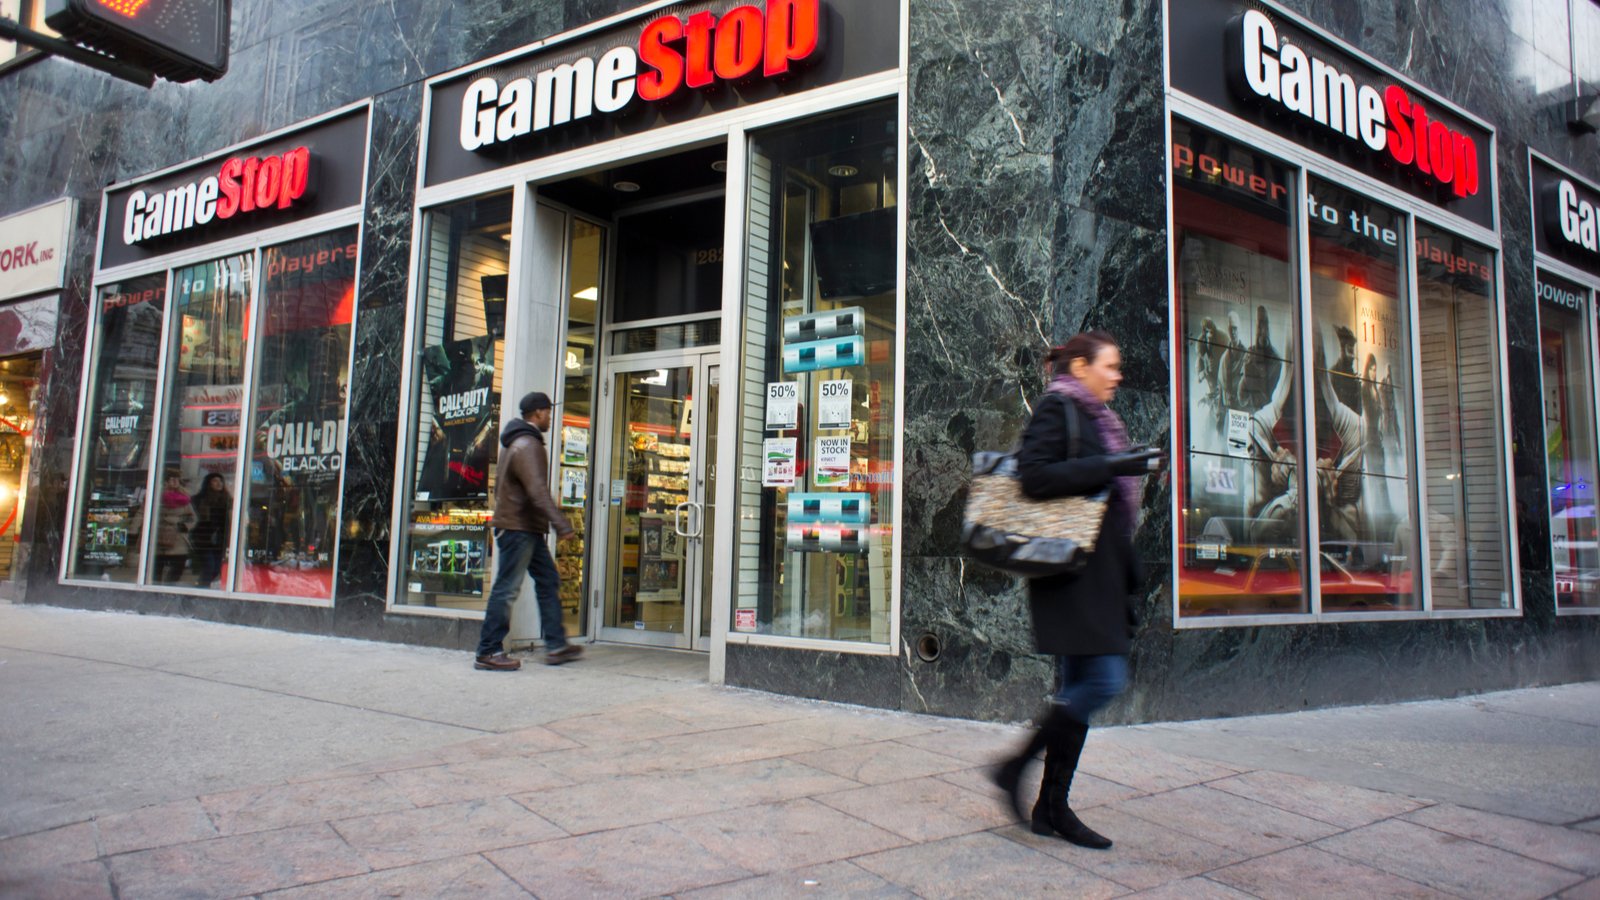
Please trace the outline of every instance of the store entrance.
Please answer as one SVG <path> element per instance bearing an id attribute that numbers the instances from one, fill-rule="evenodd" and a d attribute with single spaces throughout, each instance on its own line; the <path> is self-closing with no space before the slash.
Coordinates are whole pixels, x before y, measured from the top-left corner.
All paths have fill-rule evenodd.
<path id="1" fill-rule="evenodd" d="M 534 270 L 559 273 L 548 295 L 564 309 L 566 323 L 559 382 L 561 413 L 552 480 L 579 535 L 557 544 L 556 559 L 563 578 L 563 607 L 568 631 L 595 639 L 699 651 L 710 650 L 713 512 L 716 448 L 716 401 L 720 374 L 726 145 L 718 142 L 537 185 L 539 257 Z"/>
<path id="2" fill-rule="evenodd" d="M 717 431 L 716 414 L 720 381 L 719 351 L 623 360 L 606 367 L 603 429 L 607 439 L 596 472 L 605 488 L 605 510 L 593 559 L 593 579 L 604 599 L 598 638 L 694 650 L 709 650 L 711 573 L 714 560 L 710 535 L 714 533 Z"/>

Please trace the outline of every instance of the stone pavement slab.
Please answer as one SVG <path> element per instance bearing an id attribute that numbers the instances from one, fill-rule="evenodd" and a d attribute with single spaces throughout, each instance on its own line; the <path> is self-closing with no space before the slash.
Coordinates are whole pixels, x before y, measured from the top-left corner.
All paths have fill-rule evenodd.
<path id="1" fill-rule="evenodd" d="M 1448 900 L 1452 895 L 1312 847 L 1300 846 L 1212 871 L 1206 877 L 1259 897 L 1307 896 L 1327 900 L 1366 900 L 1373 897 L 1402 898 L 1409 900 Z"/>
<path id="2" fill-rule="evenodd" d="M 365 875 L 324 881 L 302 887 L 269 892 L 261 896 L 272 900 L 413 900 L 528 900 L 531 895 L 494 865 L 478 854 L 375 872 Z"/>
<path id="3" fill-rule="evenodd" d="M 1311 846 L 1389 872 L 1418 883 L 1464 897 L 1491 897 L 1509 899 L 1546 897 L 1584 881 L 1583 876 L 1500 849 L 1407 822 L 1390 820 L 1330 837 Z"/>
<path id="4" fill-rule="evenodd" d="M 690 889 L 737 880 L 753 874 L 663 824 L 650 824 L 523 846 L 484 854 L 488 860 L 541 900 L 598 897 L 642 897 L 682 892 Z"/>
<path id="5" fill-rule="evenodd" d="M 693 675 L 705 657 L 602 647 L 573 667 L 475 674 L 464 655 L 148 617 L 0 607 L 0 634 L 38 639 L 24 651 L 4 647 L 0 758 L 19 763 L 0 784 L 0 866 L 0 897 L 657 897 L 953 897 L 1038 896 L 1215 898 L 1333 896 L 1600 897 L 1600 810 L 1585 815 L 1600 735 L 1586 704 L 1600 702 L 1596 685 L 1277 717 L 1094 730 L 1073 788 L 1073 806 L 1117 843 L 1108 853 L 1077 848 L 1009 821 L 987 768 L 1022 739 L 1023 728 L 848 707 L 710 686 Z M 84 666 L 66 666 L 56 650 L 73 645 Z M 471 699 L 454 710 L 443 684 Z"/>
<path id="6" fill-rule="evenodd" d="M 1068 897 L 1098 900 L 1128 893 L 1123 886 L 1038 851 L 990 833 L 979 833 L 887 851 L 854 860 L 858 865 L 929 900 L 972 897 Z"/>

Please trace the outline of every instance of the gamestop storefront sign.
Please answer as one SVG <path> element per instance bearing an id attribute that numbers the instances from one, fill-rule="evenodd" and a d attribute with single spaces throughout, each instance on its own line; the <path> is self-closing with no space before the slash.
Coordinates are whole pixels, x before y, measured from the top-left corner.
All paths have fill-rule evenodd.
<path id="1" fill-rule="evenodd" d="M 293 131 L 184 165 L 171 172 L 108 189 L 102 231 L 101 268 L 109 268 L 238 235 L 286 224 L 361 204 L 368 129 L 368 109 L 362 107 Z"/>
<path id="2" fill-rule="evenodd" d="M 1537 156 L 1530 156 L 1531 182 L 1534 212 L 1535 247 L 1538 252 L 1577 267 L 1595 276 L 1600 276 L 1600 188 L 1576 175 Z"/>
<path id="3" fill-rule="evenodd" d="M 1441 99 L 1361 59 L 1353 51 L 1325 38 L 1290 17 L 1255 2 L 1247 6 L 1235 0 L 1171 0 L 1168 11 L 1172 87 L 1419 198 L 1489 228 L 1495 227 L 1492 193 L 1493 131 L 1448 107 Z"/>
<path id="4" fill-rule="evenodd" d="M 892 69 L 898 64 L 898 5 L 874 0 L 766 0 L 760 3 L 688 3 L 656 10 L 638 19 L 438 80 L 430 88 L 425 184 L 437 184 L 539 157 Z"/>

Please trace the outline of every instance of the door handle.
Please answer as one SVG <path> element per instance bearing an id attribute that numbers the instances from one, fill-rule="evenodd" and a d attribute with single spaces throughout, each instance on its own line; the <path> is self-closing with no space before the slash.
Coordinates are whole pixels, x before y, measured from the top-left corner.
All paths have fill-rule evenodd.
<path id="1" fill-rule="evenodd" d="M 674 507 L 674 529 L 677 535 L 687 538 L 692 538 L 697 536 L 684 530 L 683 523 L 683 512 L 685 508 L 694 505 L 691 501 L 682 501 Z"/>
<path id="2" fill-rule="evenodd" d="M 704 506 L 700 503 L 690 501 L 686 504 L 694 508 L 694 515 L 693 520 L 695 527 L 694 532 L 685 536 L 694 539 L 699 539 L 703 536 L 704 518 Z"/>

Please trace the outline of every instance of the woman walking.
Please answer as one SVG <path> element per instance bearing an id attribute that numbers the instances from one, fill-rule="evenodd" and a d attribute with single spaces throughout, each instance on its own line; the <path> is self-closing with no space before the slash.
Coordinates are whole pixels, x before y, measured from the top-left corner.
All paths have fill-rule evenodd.
<path id="1" fill-rule="evenodd" d="M 211 473 L 206 476 L 199 491 L 191 499 L 191 505 L 198 520 L 193 532 L 194 566 L 197 584 L 202 587 L 209 587 L 220 578 L 225 560 L 233 501 L 221 473 Z"/>
<path id="2" fill-rule="evenodd" d="M 1124 690 L 1128 673 L 1127 658 L 1137 620 L 1131 596 L 1139 588 L 1138 562 L 1132 540 L 1144 475 L 1160 467 L 1161 450 L 1130 447 L 1123 422 L 1108 406 L 1122 380 L 1120 348 L 1108 334 L 1095 330 L 1077 335 L 1049 355 L 1054 375 L 1046 395 L 1038 401 L 1017 457 L 1022 492 L 1036 499 L 1089 495 L 1111 489 L 1095 551 L 1081 569 L 1069 574 L 1029 580 L 1029 599 L 1037 650 L 1057 658 L 1057 687 L 1039 727 L 1018 755 L 1003 762 L 993 775 L 1020 819 L 1028 820 L 1034 834 L 1055 834 L 1079 846 L 1106 850 L 1113 842 L 1082 823 L 1070 808 L 1069 795 L 1092 715 Z M 1046 750 L 1043 783 L 1030 815 L 1025 808 L 1020 781 L 1024 769 L 1041 748 Z"/>

